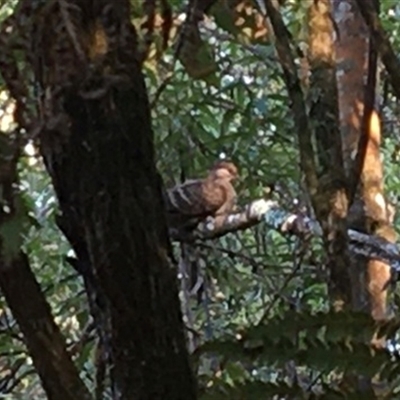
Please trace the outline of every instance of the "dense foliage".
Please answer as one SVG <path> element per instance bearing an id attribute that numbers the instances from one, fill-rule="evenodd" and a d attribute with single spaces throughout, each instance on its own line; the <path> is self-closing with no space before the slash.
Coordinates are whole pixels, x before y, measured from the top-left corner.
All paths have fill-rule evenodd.
<path id="1" fill-rule="evenodd" d="M 201 345 L 193 355 L 204 399 L 226 399 L 295 398 L 312 398 L 323 393 L 330 398 L 361 398 L 340 396 L 353 390 L 339 386 L 340 373 L 352 372 L 372 377 L 379 372 L 398 388 L 398 365 L 384 350 L 374 355 L 368 344 L 374 333 L 374 324 L 362 313 L 337 314 L 329 312 L 326 284 L 325 256 L 319 238 L 301 239 L 282 234 L 262 224 L 253 228 L 196 244 L 198 275 L 204 280 L 201 295 L 183 296 L 186 325 Z M 196 80 L 175 57 L 175 48 L 171 47 L 160 56 L 145 63 L 143 68 L 152 109 L 152 121 L 156 139 L 157 165 L 166 185 L 170 186 L 187 178 L 203 175 L 216 158 L 226 155 L 239 165 L 241 179 L 237 186 L 240 204 L 244 205 L 255 199 L 271 194 L 284 210 L 312 214 L 299 167 L 297 142 L 288 98 L 273 45 L 266 40 L 253 40 L 246 36 L 246 30 L 233 27 L 223 12 L 215 14 L 215 21 L 202 26 L 202 36 L 207 43 L 205 63 L 211 63 L 215 71 Z M 54 220 L 57 206 L 49 178 L 34 147 L 29 143 L 19 165 L 23 205 L 30 211 L 23 246 L 29 256 L 31 266 L 51 305 L 53 314 L 67 340 L 83 379 L 90 388 L 93 384 L 95 339 L 85 333 L 90 317 L 81 279 L 65 260 L 70 251 L 68 243 L 56 227 Z M 0 392 L 7 398 L 45 398 L 25 348 L 21 334 L 4 301 L 0 296 Z M 384 133 L 383 157 L 385 165 L 385 180 L 389 198 L 397 206 L 399 186 L 399 131 L 398 105 L 382 70 L 380 84 Z M 304 22 L 306 2 L 286 1 L 282 11 L 285 21 L 299 49 L 305 46 Z M 395 49 L 399 49 L 399 6 L 390 1 L 382 1 L 381 16 L 386 31 L 390 33 Z M 7 91 L 1 93 L 1 130 L 9 129 L 10 106 Z M 9 2 L 0 9 L 2 19 L 11 12 L 13 4 Z M 392 304 L 395 312 L 400 304 L 399 294 L 394 291 Z M 397 321 L 384 327 L 385 332 L 396 332 Z M 179 257 L 180 245 L 174 242 L 174 249 Z M 175 11 L 182 5 L 171 1 Z M 136 18 L 142 12 L 135 8 Z"/>

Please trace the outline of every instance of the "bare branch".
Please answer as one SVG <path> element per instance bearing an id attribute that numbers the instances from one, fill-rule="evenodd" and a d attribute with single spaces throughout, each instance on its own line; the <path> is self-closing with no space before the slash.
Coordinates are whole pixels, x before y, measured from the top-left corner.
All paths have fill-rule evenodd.
<path id="1" fill-rule="evenodd" d="M 371 0 L 356 0 L 361 13 L 371 32 L 372 37 L 376 47 L 380 54 L 386 69 L 389 74 L 393 89 L 397 97 L 400 98 L 400 62 L 395 53 L 387 35 L 380 22 L 378 13 Z"/>
<path id="2" fill-rule="evenodd" d="M 292 49 L 290 38 L 284 23 L 277 7 L 276 1 L 270 0 L 265 0 L 265 7 L 270 21 L 274 31 L 276 41 L 275 45 L 282 69 L 285 82 L 290 99 L 300 148 L 300 163 L 305 176 L 309 192 L 313 199 L 318 187 L 317 170 L 314 155 L 314 151 L 311 138 L 311 131 L 302 89 Z"/>

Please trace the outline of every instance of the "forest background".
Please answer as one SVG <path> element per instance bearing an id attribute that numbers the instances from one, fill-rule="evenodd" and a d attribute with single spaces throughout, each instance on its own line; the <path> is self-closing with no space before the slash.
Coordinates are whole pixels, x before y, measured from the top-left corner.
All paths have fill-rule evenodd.
<path id="1" fill-rule="evenodd" d="M 391 0 L 287 0 L 127 1 L 22 0 L 1 2 L 0 108 L 0 395 L 6 399 L 277 399 L 396 398 L 399 388 L 397 352 L 388 343 L 396 343 L 399 299 L 395 281 L 400 268 L 396 237 L 400 183 L 399 165 L 399 123 L 400 65 L 397 55 L 399 51 L 400 5 Z M 205 176 L 210 166 L 220 157 L 232 159 L 239 168 L 238 201 L 240 207 L 222 227 L 207 223 L 196 228 L 195 241 L 176 237 L 166 228 L 161 191 L 187 179 Z"/>

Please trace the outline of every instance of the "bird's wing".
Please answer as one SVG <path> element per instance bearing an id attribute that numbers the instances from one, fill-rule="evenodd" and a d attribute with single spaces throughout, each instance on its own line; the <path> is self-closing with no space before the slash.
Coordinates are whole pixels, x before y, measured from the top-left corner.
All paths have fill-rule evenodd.
<path id="1" fill-rule="evenodd" d="M 171 213 L 175 212 L 183 215 L 192 216 L 205 216 L 213 214 L 220 206 L 221 201 L 218 201 L 217 197 L 221 198 L 221 188 L 214 188 L 209 185 L 205 185 L 204 180 L 191 180 L 183 183 L 172 188 L 167 191 L 167 211 Z"/>

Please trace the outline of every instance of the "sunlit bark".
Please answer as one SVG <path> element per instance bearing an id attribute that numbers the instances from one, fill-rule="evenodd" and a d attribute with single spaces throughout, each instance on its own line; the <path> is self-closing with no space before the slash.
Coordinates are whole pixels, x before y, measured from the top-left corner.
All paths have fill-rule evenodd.
<path id="1" fill-rule="evenodd" d="M 315 211 L 324 233 L 324 240 L 328 258 L 328 268 L 330 272 L 330 295 L 333 306 L 337 311 L 348 305 L 351 297 L 351 287 L 349 283 L 349 257 L 347 244 L 346 219 L 348 204 L 345 173 L 343 168 L 342 145 L 339 125 L 337 89 L 335 71 L 335 56 L 333 38 L 333 26 L 331 16 L 331 6 L 329 0 L 319 0 L 312 3 L 308 11 L 308 57 L 310 68 L 310 117 L 313 123 L 317 147 L 317 155 L 320 179 L 317 200 L 314 205 Z"/>
<path id="2" fill-rule="evenodd" d="M 352 188 L 355 195 L 348 218 L 350 227 L 369 233 L 375 233 L 391 241 L 396 237 L 390 226 L 390 217 L 384 196 L 382 164 L 380 158 L 380 144 L 381 138 L 380 123 L 375 104 L 375 77 L 370 74 L 376 74 L 376 60 L 372 59 L 374 52 L 369 43 L 369 32 L 355 2 L 351 0 L 334 0 L 334 15 L 338 30 L 336 45 L 338 64 L 337 76 L 338 80 L 340 116 L 343 141 L 344 162 L 350 181 L 357 187 Z M 390 277 L 390 267 L 379 261 L 356 258 L 352 268 L 353 308 L 368 310 L 375 319 L 383 319 L 387 317 L 387 284 Z"/>

